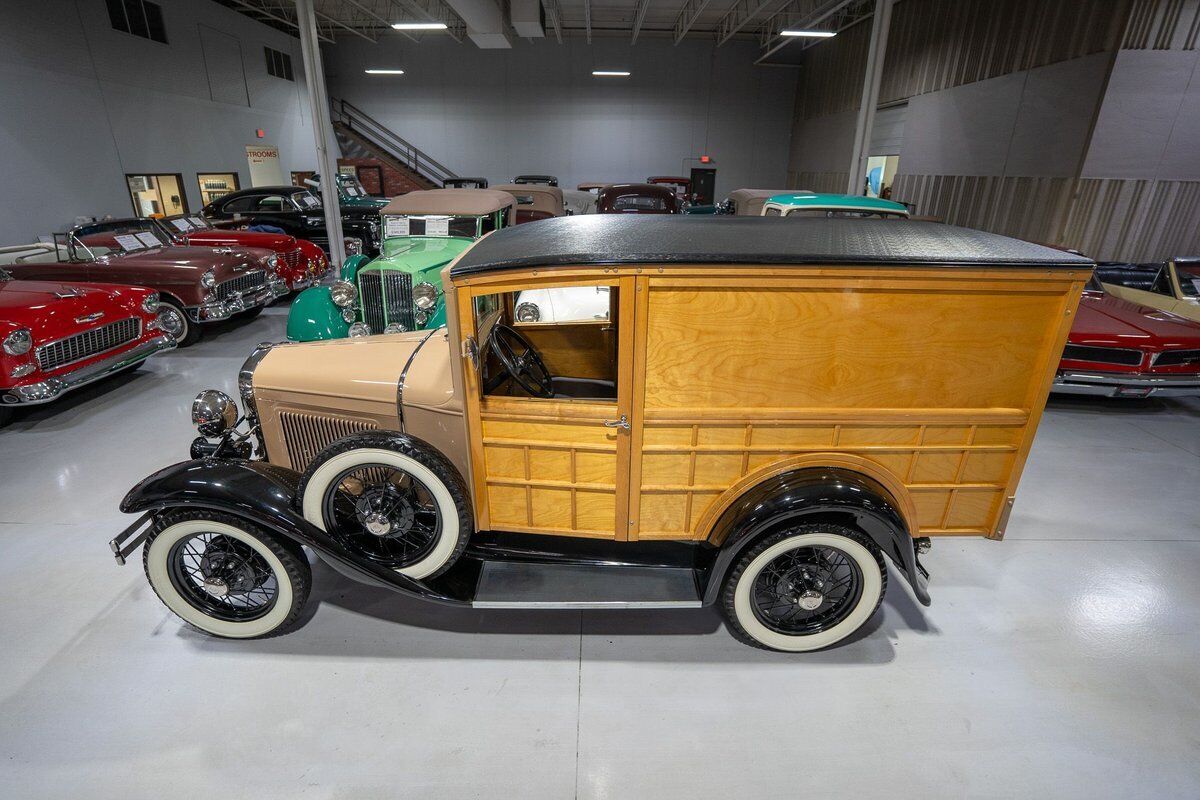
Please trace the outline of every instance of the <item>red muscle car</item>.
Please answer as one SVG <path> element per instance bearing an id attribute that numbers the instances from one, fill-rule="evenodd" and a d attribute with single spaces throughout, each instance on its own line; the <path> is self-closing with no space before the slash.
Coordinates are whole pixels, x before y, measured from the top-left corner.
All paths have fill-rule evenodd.
<path id="1" fill-rule="evenodd" d="M 285 234 L 218 228 L 198 214 L 172 216 L 154 220 L 166 237 L 170 237 L 176 245 L 211 246 L 232 245 L 268 249 L 276 253 L 278 260 L 275 270 L 277 275 L 286 282 L 289 291 L 297 291 L 319 282 L 329 270 L 329 262 L 323 251 L 314 243 Z"/>
<path id="2" fill-rule="evenodd" d="M 1163 311 L 1129 302 L 1105 293 L 1095 277 L 1084 293 L 1051 391 L 1062 393 L 1134 398 L 1153 396 L 1200 396 L 1200 324 Z"/>
<path id="3" fill-rule="evenodd" d="M 153 354 L 176 347 L 175 338 L 159 327 L 159 296 L 156 291 L 140 287 L 16 280 L 0 267 L 0 426 L 5 423 L 16 406 L 45 403 L 68 391 L 136 365 Z"/>
<path id="4" fill-rule="evenodd" d="M 29 252 L 0 260 L 15 278 L 148 286 L 161 295 L 160 324 L 183 348 L 199 340 L 201 325 L 241 314 L 255 316 L 266 304 L 287 293 L 287 285 L 274 274 L 278 256 L 269 250 L 231 246 L 211 247 L 169 246 L 151 220 L 128 219 L 99 222 L 80 226 L 65 234 L 55 234 L 56 246 L 27 245 Z"/>

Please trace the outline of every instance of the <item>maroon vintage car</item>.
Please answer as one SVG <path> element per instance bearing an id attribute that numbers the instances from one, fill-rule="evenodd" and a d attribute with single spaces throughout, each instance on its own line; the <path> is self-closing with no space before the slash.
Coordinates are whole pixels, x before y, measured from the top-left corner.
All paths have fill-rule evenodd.
<path id="1" fill-rule="evenodd" d="M 241 314 L 254 317 L 265 305 L 288 292 L 287 285 L 274 274 L 278 256 L 270 250 L 232 246 L 211 247 L 169 246 L 152 221 L 134 219 L 91 223 L 55 236 L 56 248 L 14 258 L 4 265 L 15 278 L 143 285 L 161 293 L 160 324 L 183 348 L 199 340 L 201 325 Z"/>
<path id="2" fill-rule="evenodd" d="M 679 176 L 652 176 L 647 179 L 647 183 L 655 185 L 661 185 L 672 189 L 681 203 L 691 203 L 695 200 L 692 190 L 692 183 L 690 178 Z"/>
<path id="3" fill-rule="evenodd" d="M 1141 398 L 1151 396 L 1200 396 L 1200 324 L 1169 313 L 1126 301 L 1105 293 L 1094 277 L 1084 292 L 1053 386 L 1053 392 L 1114 397 Z"/>
<path id="4" fill-rule="evenodd" d="M 275 270 L 277 275 L 286 282 L 289 291 L 295 292 L 319 282 L 328 272 L 330 264 L 323 251 L 314 243 L 285 234 L 218 228 L 198 214 L 172 216 L 155 220 L 165 237 L 170 237 L 176 245 L 210 246 L 233 245 L 269 249 L 276 253 L 278 260 Z"/>
<path id="5" fill-rule="evenodd" d="M 597 213 L 677 214 L 682 212 L 681 204 L 672 188 L 662 185 L 630 183 L 632 184 L 615 184 L 606 186 L 599 191 L 597 199 Z"/>
<path id="6" fill-rule="evenodd" d="M 150 355 L 176 347 L 175 338 L 159 328 L 159 296 L 156 291 L 142 287 L 16 280 L 0 267 L 0 425 L 4 424 L 17 406 L 45 403 L 71 390 L 141 363 Z"/>

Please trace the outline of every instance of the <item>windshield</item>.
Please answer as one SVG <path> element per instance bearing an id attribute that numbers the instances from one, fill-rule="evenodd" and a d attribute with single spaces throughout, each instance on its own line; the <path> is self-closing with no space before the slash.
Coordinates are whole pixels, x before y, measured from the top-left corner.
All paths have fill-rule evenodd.
<path id="1" fill-rule="evenodd" d="M 339 183 L 345 194 L 351 197 L 364 197 L 368 196 L 366 191 L 357 177 L 352 175 L 338 175 Z"/>
<path id="2" fill-rule="evenodd" d="M 479 232 L 478 217 L 468 216 L 425 215 L 427 216 L 384 216 L 384 239 L 407 236 L 453 236 L 475 238 Z M 493 226 L 484 225 L 484 232 L 489 232 Z"/>
<path id="3" fill-rule="evenodd" d="M 668 206 L 661 196 L 624 195 L 616 198 L 612 205 L 613 211 L 666 211 Z"/>
<path id="4" fill-rule="evenodd" d="M 308 210 L 319 209 L 321 206 L 321 201 L 309 191 L 295 192 L 292 196 L 293 201 L 303 210 Z"/>
<path id="5" fill-rule="evenodd" d="M 1176 265 L 1176 269 L 1181 291 L 1183 296 L 1189 298 L 1200 298 L 1200 264 L 1196 265 L 1188 264 L 1190 265 Z"/>
<path id="6" fill-rule="evenodd" d="M 114 253 L 127 253 L 167 246 L 167 242 L 163 241 L 163 235 L 151 220 L 126 220 L 93 224 L 80 227 L 73 232 L 73 238 L 89 250 L 96 257 Z"/>

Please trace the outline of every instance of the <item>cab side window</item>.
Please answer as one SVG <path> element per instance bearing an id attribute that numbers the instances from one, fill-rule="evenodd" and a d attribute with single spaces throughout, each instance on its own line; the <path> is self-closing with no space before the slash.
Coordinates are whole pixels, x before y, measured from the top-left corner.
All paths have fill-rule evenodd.
<path id="1" fill-rule="evenodd" d="M 255 211 L 270 213 L 277 213 L 290 207 L 287 201 L 282 195 L 269 195 L 259 198 L 253 209 Z"/>
<path id="2" fill-rule="evenodd" d="M 221 208 L 223 213 L 243 213 L 252 211 L 258 198 L 252 195 L 248 196 L 244 196 L 233 199 L 225 203 Z"/>

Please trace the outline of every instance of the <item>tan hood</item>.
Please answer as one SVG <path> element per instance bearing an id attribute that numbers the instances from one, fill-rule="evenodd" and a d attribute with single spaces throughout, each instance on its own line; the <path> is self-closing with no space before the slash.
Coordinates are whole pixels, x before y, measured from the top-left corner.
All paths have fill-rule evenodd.
<path id="1" fill-rule="evenodd" d="M 396 403 L 398 381 L 410 357 L 428 332 L 413 332 L 400 334 L 289 344 L 274 348 L 260 363 L 254 374 L 255 392 L 277 392 L 328 398 L 335 402 L 339 397 L 348 401 Z"/>

